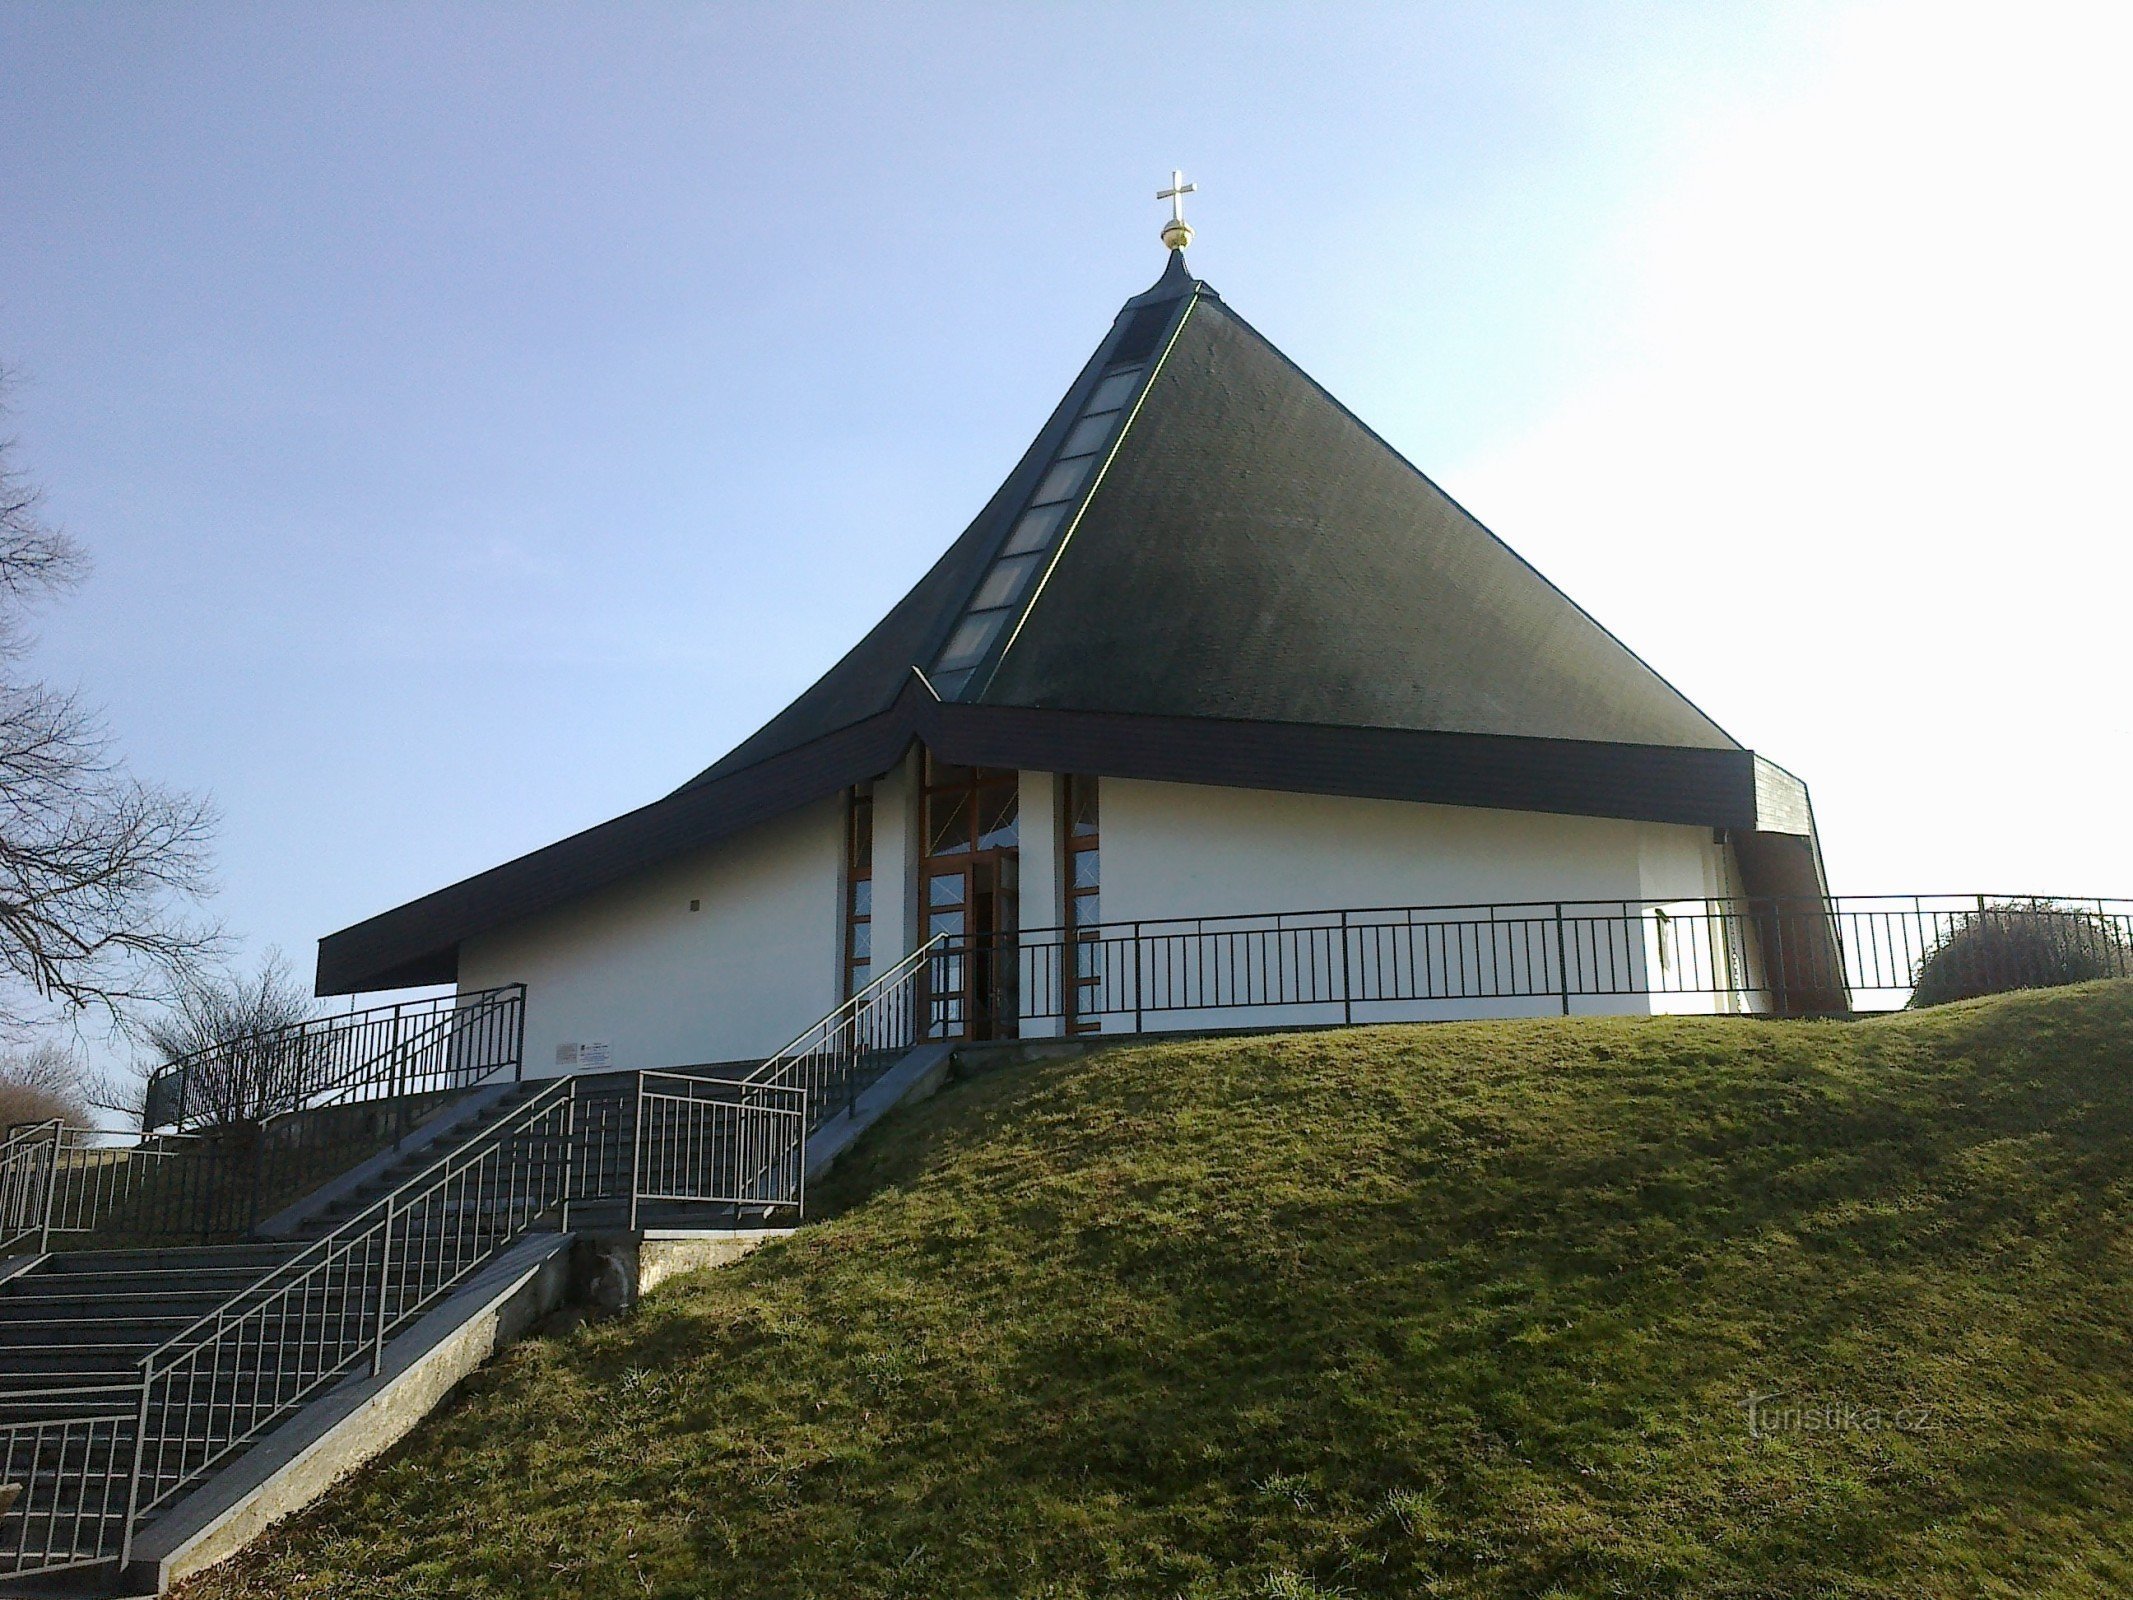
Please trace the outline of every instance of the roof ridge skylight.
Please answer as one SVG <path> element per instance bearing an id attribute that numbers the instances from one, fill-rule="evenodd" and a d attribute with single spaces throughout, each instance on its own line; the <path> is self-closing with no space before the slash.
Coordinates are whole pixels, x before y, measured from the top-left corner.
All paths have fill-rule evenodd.
<path id="1" fill-rule="evenodd" d="M 1099 474 L 1099 468 L 1114 450 L 1159 361 L 1166 339 L 1182 321 L 1176 299 L 1137 307 L 1112 341 L 1097 379 L 1035 479 L 1035 485 L 970 595 L 956 623 L 936 652 L 926 677 L 943 699 L 960 699 L 979 670 L 1011 637 L 1010 620 L 1024 610 Z M 1184 309 L 1189 311 L 1192 297 L 1186 294 Z"/>

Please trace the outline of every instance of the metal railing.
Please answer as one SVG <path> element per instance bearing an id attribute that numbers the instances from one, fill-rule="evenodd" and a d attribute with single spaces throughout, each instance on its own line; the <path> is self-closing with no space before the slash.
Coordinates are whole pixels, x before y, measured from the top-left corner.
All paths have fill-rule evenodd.
<path id="1" fill-rule="evenodd" d="M 515 1078 L 523 1074 L 524 985 L 516 984 L 324 1017 L 218 1044 L 160 1067 L 148 1081 L 143 1120 L 144 1129 L 180 1131 L 320 1105 L 462 1089 L 509 1071 Z"/>
<path id="2" fill-rule="evenodd" d="M 0 1257 L 11 1254 L 34 1238 L 39 1251 L 45 1249 L 50 1234 L 55 1191 L 53 1179 L 68 1126 L 58 1118 L 11 1128 L 0 1148 Z"/>
<path id="3" fill-rule="evenodd" d="M 38 1248 L 50 1249 L 53 1236 L 93 1233 L 116 1224 L 110 1244 L 214 1237 L 230 1188 L 218 1142 L 186 1134 L 131 1141 L 92 1129 L 68 1127 L 61 1130 L 48 1148 L 44 1223 Z"/>
<path id="4" fill-rule="evenodd" d="M 42 1252 L 62 1235 L 77 1249 L 226 1242 L 248 1237 L 263 1220 L 397 1140 L 442 1097 L 420 1096 L 399 1102 L 333 1107 L 192 1133 L 135 1136 L 40 1123 L 0 1150 L 0 1257 L 31 1244 Z"/>
<path id="5" fill-rule="evenodd" d="M 809 1091 L 799 1085 L 725 1080 L 678 1073 L 647 1071 L 635 1074 L 629 1229 L 638 1230 L 646 1203 L 712 1204 L 740 1211 L 790 1208 L 796 1215 L 804 1203 L 805 1143 L 809 1127 Z"/>
<path id="6" fill-rule="evenodd" d="M 625 1190 L 612 1172 L 595 1193 L 628 1193 L 630 1229 L 638 1228 L 646 1203 L 710 1204 L 761 1213 L 804 1208 L 806 1139 L 827 1117 L 855 1109 L 859 1094 L 919 1041 L 926 1009 L 924 986 L 942 943 L 938 938 L 906 957 L 740 1078 L 706 1068 L 638 1072 L 628 1126 L 631 1168 Z"/>
<path id="7" fill-rule="evenodd" d="M 567 1230 L 573 1197 L 571 1147 L 580 1082 L 564 1078 L 546 1086 L 283 1264 L 270 1269 L 141 1359 L 134 1383 L 31 1389 L 1 1395 L 0 1460 L 20 1496 L 0 1517 L 0 1574 L 23 1575 L 129 1559 L 138 1523 L 330 1386 L 366 1364 L 377 1373 L 387 1341 L 544 1220 Z"/>
<path id="8" fill-rule="evenodd" d="M 562 1078 L 183 1330 L 142 1360 L 121 1565 L 129 1556 L 134 1524 L 312 1397 L 366 1362 L 375 1376 L 390 1338 L 548 1215 L 567 1231 L 571 1198 L 571 1144 L 578 1080 Z"/>
<path id="9" fill-rule="evenodd" d="M 927 985 L 946 956 L 948 936 L 937 936 L 891 967 L 739 1080 L 742 1084 L 797 1089 L 806 1092 L 807 1132 L 837 1112 L 853 1110 L 859 1094 L 899 1056 L 921 1042 L 927 1009 Z"/>
<path id="10" fill-rule="evenodd" d="M 27 1576 L 109 1561 L 113 1546 L 123 1541 L 128 1513 L 129 1471 L 136 1414 L 132 1396 L 125 1387 L 42 1391 L 42 1405 L 28 1408 L 46 1413 L 0 1426 L 0 1483 L 14 1487 L 18 1494 L 0 1522 L 0 1575 Z"/>
<path id="11" fill-rule="evenodd" d="M 1066 1031 L 1126 1031 L 1633 1010 L 1751 1012 L 1776 1015 L 1835 1015 L 1903 1007 L 1929 971 L 1937 991 L 1951 977 L 1960 993 L 2037 986 L 2081 976 L 2133 976 L 2133 900 L 1968 895 L 1781 899 L 1634 900 L 1350 909 L 1138 921 L 1027 930 L 986 940 L 948 939 L 931 948 L 926 1036 L 955 1037 L 960 1016 L 982 1014 L 1061 1024 Z M 979 971 L 997 988 L 978 1005 L 962 993 Z"/>
<path id="12" fill-rule="evenodd" d="M 625 1091 L 576 1076 L 545 1084 L 329 1233 L 221 1302 L 141 1360 L 136 1383 L 0 1393 L 0 1462 L 24 1493 L 12 1508 L 0 1508 L 0 1574 L 22 1575 L 129 1559 L 140 1523 L 331 1386 L 365 1366 L 376 1376 L 388 1341 L 517 1241 L 543 1225 L 567 1232 L 577 1206 L 625 1199 L 632 1229 L 644 1204 L 710 1205 L 768 1212 L 802 1203 L 809 1094 L 801 1084 L 643 1071 Z M 54 1186 L 30 1161 L 15 1212 L 47 1228 Z M 54 1149 L 38 1128 L 8 1147 Z M 782 1073 L 818 1057 L 804 1053 L 778 1062 Z"/>
<path id="13" fill-rule="evenodd" d="M 802 1205 L 807 1135 L 857 1097 L 900 1054 L 945 1031 L 946 1004 L 981 966 L 1012 984 L 1013 1014 L 1082 1028 L 1256 1025 L 1572 1010 L 1675 1009 L 1828 1013 L 1904 1005 L 1922 983 L 1950 992 L 2133 974 L 2133 901 L 1976 896 L 1866 899 L 1626 901 L 1355 909 L 1030 930 L 980 946 L 943 935 L 925 944 L 742 1077 L 703 1069 L 642 1072 L 596 1091 L 578 1076 L 554 1080 L 142 1359 L 137 1384 L 1 1394 L 0 1467 L 23 1494 L 0 1520 L 0 1572 L 26 1574 L 129 1556 L 139 1521 L 366 1361 L 375 1374 L 388 1340 L 534 1227 L 569 1229 L 573 1205 L 626 1198 L 633 1229 L 645 1204 L 708 1204 L 767 1212 Z M 92 1176 L 74 1196 L 60 1179 L 68 1133 L 55 1122 L 18 1130 L 0 1145 L 0 1233 L 44 1240 L 112 1199 L 118 1179 Z M 391 1082 L 461 1087 L 469 1080 L 451 1048 L 401 1032 Z M 151 1160 L 181 1161 L 188 1141 L 170 1138 Z M 336 1093 L 383 1080 L 342 1072 Z M 512 1038 L 522 1025 L 522 990 L 512 992 Z"/>

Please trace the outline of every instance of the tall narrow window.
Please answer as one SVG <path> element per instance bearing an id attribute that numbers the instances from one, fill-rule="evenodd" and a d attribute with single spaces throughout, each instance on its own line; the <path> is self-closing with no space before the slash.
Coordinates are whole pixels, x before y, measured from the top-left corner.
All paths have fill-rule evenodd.
<path id="1" fill-rule="evenodd" d="M 1065 780 L 1062 816 L 1066 894 L 1068 958 L 1071 964 L 1066 993 L 1066 1027 L 1069 1032 L 1098 1032 L 1103 1008 L 1102 969 L 1105 948 L 1101 935 L 1098 781 L 1094 776 L 1068 775 Z"/>
<path id="2" fill-rule="evenodd" d="M 845 861 L 844 996 L 848 998 L 866 986 L 871 976 L 873 798 L 870 787 L 860 786 L 850 791 L 846 811 Z"/>

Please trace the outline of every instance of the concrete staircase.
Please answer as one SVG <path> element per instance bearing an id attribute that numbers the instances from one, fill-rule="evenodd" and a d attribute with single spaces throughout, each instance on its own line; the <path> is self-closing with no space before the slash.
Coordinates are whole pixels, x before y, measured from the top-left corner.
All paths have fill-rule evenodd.
<path id="1" fill-rule="evenodd" d="M 343 1471 L 411 1427 L 497 1339 L 506 1339 L 561 1296 L 572 1237 L 623 1237 L 630 1221 L 638 1079 L 628 1072 L 575 1079 L 562 1122 L 554 1080 L 470 1090 L 404 1138 L 263 1223 L 250 1243 L 180 1248 L 64 1251 L 0 1261 L 0 1595 L 145 1595 L 223 1555 L 325 1486 L 321 1461 Z M 950 1047 L 932 1043 L 888 1059 L 860 1092 L 811 1119 L 804 1169 L 813 1178 L 896 1103 L 928 1093 L 947 1075 Z M 634 1264 L 638 1239 L 760 1230 L 775 1221 L 767 1207 L 644 1201 L 626 1251 Z M 144 1436 L 142 1364 L 216 1312 L 221 1326 L 241 1324 L 249 1342 L 193 1360 L 157 1386 Z M 387 1197 L 407 1209 L 393 1249 L 366 1269 L 337 1274 L 319 1266 L 371 1230 Z M 468 1152 L 488 1152 L 492 1167 L 446 1195 L 429 1180 Z M 528 1166 L 550 1174 L 539 1194 L 570 1198 L 529 1216 L 522 1183 Z M 381 1352 L 367 1345 L 382 1304 L 396 1332 Z"/>
<path id="2" fill-rule="evenodd" d="M 300 1250 L 296 1244 L 249 1244 L 175 1249 L 56 1253 L 13 1273 L 0 1288 L 0 1423 L 18 1443 L 6 1464 L 6 1485 L 18 1496 L 0 1525 L 22 1523 L 35 1507 L 37 1550 L 45 1562 L 112 1559 L 134 1469 L 133 1426 L 141 1359 L 197 1319 L 285 1263 Z M 176 1456 L 148 1466 L 142 1481 L 150 1494 L 175 1486 L 188 1464 Z M 50 1578 L 41 1585 L 13 1580 L 17 1593 L 60 1592 Z M 224 1399 L 242 1402 L 249 1386 L 239 1382 Z"/>
<path id="3" fill-rule="evenodd" d="M 258 1444 L 247 1423 L 282 1424 L 359 1357 L 383 1305 L 396 1321 L 437 1299 L 472 1262 L 506 1247 L 528 1227 L 521 1175 L 504 1161 L 407 1216 L 388 1253 L 359 1270 L 335 1271 L 333 1235 L 453 1153 L 477 1147 L 544 1088 L 540 1084 L 472 1093 L 392 1150 L 330 1183 L 272 1222 L 279 1236 L 235 1245 L 62 1252 L 13 1260 L 0 1269 L 0 1498 L 0 1594 L 139 1592 L 139 1577 L 118 1572 L 129 1505 L 146 1508 L 133 1525 L 135 1548 L 221 1468 Z M 147 1446 L 139 1451 L 143 1361 L 212 1314 L 243 1327 L 245 1339 L 188 1361 L 157 1389 Z M 558 1227 L 562 1218 L 552 1210 L 537 1226 Z M 561 1163 L 564 1153 L 534 1151 L 536 1157 Z"/>

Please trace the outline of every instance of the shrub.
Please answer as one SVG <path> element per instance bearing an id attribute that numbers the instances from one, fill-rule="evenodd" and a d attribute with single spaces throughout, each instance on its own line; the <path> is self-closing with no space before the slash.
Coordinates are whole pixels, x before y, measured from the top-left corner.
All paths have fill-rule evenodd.
<path id="1" fill-rule="evenodd" d="M 0 1133 L 17 1124 L 58 1119 L 78 1128 L 91 1126 L 90 1112 L 84 1097 L 83 1078 L 78 1060 L 60 1045 L 42 1041 L 25 1049 L 0 1051 Z"/>
<path id="2" fill-rule="evenodd" d="M 2032 901 L 1992 905 L 1959 918 L 1919 962 L 1910 1004 L 1914 1009 L 1987 995 L 2133 975 L 2133 954 L 2124 931 L 2113 920 L 2085 911 Z"/>

